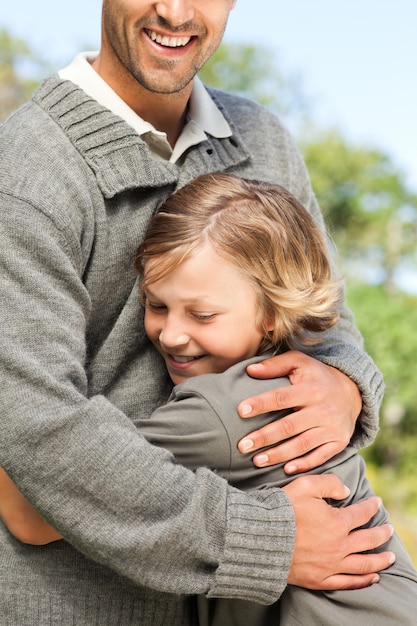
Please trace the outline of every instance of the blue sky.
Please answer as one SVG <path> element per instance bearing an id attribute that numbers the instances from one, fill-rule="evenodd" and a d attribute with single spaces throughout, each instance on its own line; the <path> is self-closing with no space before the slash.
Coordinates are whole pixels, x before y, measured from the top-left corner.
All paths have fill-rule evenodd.
<path id="1" fill-rule="evenodd" d="M 260 44 L 276 50 L 281 68 L 302 75 L 305 88 L 314 103 L 315 118 L 323 124 L 339 126 L 349 139 L 387 151 L 406 172 L 410 183 L 417 191 L 417 145 L 415 113 L 417 109 L 417 35 L 417 1 L 412 0 L 237 0 L 237 6 L 230 16 L 226 40 Z M 99 46 L 101 0 L 74 0 L 64 3 L 53 0 L 20 0 L 16 2 L 5 1 L 0 12 L 0 27 L 7 27 L 13 35 L 23 37 L 60 67 L 79 50 Z"/>

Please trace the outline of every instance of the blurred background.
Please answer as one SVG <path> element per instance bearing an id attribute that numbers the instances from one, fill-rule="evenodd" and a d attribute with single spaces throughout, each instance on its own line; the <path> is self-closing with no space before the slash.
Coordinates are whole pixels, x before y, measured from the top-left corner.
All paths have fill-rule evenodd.
<path id="1" fill-rule="evenodd" d="M 239 0 L 231 15 L 223 45 L 200 73 L 206 84 L 230 90 L 259 101 L 279 115 L 294 134 L 309 169 L 313 185 L 339 253 L 340 265 L 347 278 L 348 300 L 365 340 L 365 346 L 385 375 L 386 393 L 381 415 L 381 429 L 375 443 L 363 452 L 368 464 L 368 475 L 377 493 L 382 496 L 399 533 L 417 565 L 417 390 L 417 145 L 416 136 L 417 86 L 415 64 L 417 57 L 417 3 L 413 0 L 352 0 L 348 3 L 337 3 L 332 0 L 294 0 L 287 2 L 264 0 Z M 23 1 L 0 9 L 0 120 L 27 99 L 43 76 L 66 65 L 78 51 L 99 48 L 101 0 L 76 0 L 64 6 L 51 0 Z"/>

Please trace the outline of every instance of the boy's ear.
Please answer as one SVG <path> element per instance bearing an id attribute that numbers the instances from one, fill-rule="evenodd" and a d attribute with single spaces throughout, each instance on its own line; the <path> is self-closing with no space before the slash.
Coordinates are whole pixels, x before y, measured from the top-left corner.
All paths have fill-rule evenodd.
<path id="1" fill-rule="evenodd" d="M 273 331 L 275 327 L 275 322 L 273 318 L 267 317 L 265 327 L 268 332 Z"/>

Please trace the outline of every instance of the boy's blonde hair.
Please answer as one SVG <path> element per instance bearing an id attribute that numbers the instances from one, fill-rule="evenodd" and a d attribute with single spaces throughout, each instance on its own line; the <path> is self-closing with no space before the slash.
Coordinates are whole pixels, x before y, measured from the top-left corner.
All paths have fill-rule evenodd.
<path id="1" fill-rule="evenodd" d="M 214 251 L 237 269 L 243 277 L 250 282 L 255 290 L 259 304 L 258 324 L 264 335 L 261 351 L 273 346 L 296 347 L 298 343 L 315 343 L 319 339 L 311 335 L 331 327 L 338 319 L 337 307 L 340 300 L 341 281 L 333 276 L 324 235 L 312 217 L 296 198 L 281 186 L 243 179 L 234 175 L 217 173 L 200 176 L 176 192 L 164 202 L 150 223 L 146 236 L 138 251 L 135 266 L 143 278 L 141 288 L 142 302 L 148 285 L 166 277 L 204 244 L 209 243 Z M 156 257 L 158 262 L 152 263 L 151 270 L 147 265 L 147 260 Z M 272 331 L 267 330 L 268 321 L 274 326 Z"/>

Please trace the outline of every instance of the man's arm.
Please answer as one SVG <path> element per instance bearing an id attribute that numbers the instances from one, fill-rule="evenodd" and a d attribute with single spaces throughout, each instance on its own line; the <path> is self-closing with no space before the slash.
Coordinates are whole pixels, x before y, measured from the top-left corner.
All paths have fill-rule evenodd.
<path id="1" fill-rule="evenodd" d="M 2 407 L 0 441 L 2 465 L 27 498 L 64 538 L 89 557 L 142 585 L 178 594 L 204 593 L 212 597 L 238 597 L 265 603 L 276 601 L 286 584 L 294 547 L 294 511 L 283 491 L 271 490 L 253 496 L 229 487 L 225 481 L 204 468 L 191 472 L 176 464 L 170 454 L 147 443 L 129 419 L 103 395 L 88 396 L 88 385 L 85 367 L 85 329 L 91 303 L 77 270 L 81 265 L 76 256 L 77 246 L 61 223 L 59 228 L 46 216 L 38 214 L 34 224 L 34 207 L 9 200 L 7 216 L 3 220 L 1 235 L 2 276 L 0 306 L 2 332 L 0 336 Z M 384 553 L 365 570 L 362 561 L 355 573 L 362 575 L 388 565 L 388 557 Z M 342 541 L 352 529 L 337 523 L 333 540 Z M 341 571 L 344 562 L 334 563 L 326 569 L 328 578 Z M 388 538 L 387 529 L 381 528 L 375 547 Z M 314 556 L 322 571 L 321 546 L 319 542 Z M 305 572 L 306 580 L 316 577 L 309 566 Z M 353 524 L 362 522 L 363 515 L 353 515 Z"/>
<path id="2" fill-rule="evenodd" d="M 0 425 L 0 457 L 5 470 L 24 495 L 60 534 L 80 551 L 140 585 L 178 594 L 207 593 L 243 597 L 261 602 L 273 602 L 285 586 L 293 549 L 294 533 L 293 512 L 288 500 L 280 493 L 270 493 L 264 501 L 230 488 L 225 481 L 205 469 L 193 472 L 177 465 L 170 454 L 147 443 L 129 418 L 104 395 L 90 395 L 88 375 L 85 365 L 87 358 L 86 331 L 92 305 L 90 296 L 82 280 L 81 243 L 76 234 L 74 219 L 61 217 L 59 222 L 47 212 L 8 194 L 1 198 L 0 260 L 2 269 L 0 308 L 0 384 L 3 391 Z M 120 323 L 132 339 L 138 334 L 139 308 L 136 289 Z M 139 366 L 134 369 L 137 381 L 130 391 L 136 400 L 143 373 Z M 248 563 L 248 569 L 235 568 L 239 561 Z M 281 537 L 274 537 L 274 528 L 280 528 Z M 259 583 L 253 583 L 253 571 Z"/>

